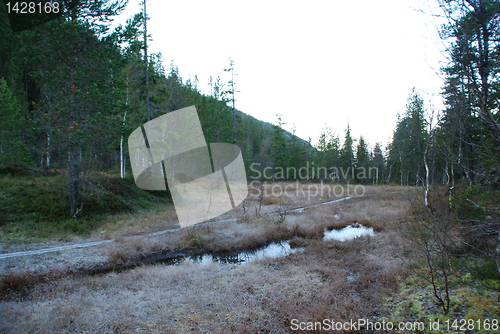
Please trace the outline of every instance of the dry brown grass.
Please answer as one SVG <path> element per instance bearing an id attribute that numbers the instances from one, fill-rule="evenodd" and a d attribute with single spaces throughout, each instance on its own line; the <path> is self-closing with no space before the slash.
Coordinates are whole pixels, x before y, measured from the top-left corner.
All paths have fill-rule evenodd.
<path id="1" fill-rule="evenodd" d="M 280 202 L 280 198 L 275 196 L 267 196 L 262 199 L 262 205 L 267 205 L 276 204 Z"/>
<path id="2" fill-rule="evenodd" d="M 106 224 L 102 225 L 99 230 L 95 232 L 92 236 L 93 239 L 107 239 L 120 238 L 126 236 L 130 236 L 170 229 L 179 227 L 174 205 L 170 204 L 165 206 L 164 210 L 159 212 L 155 211 L 141 212 L 133 214 L 122 214 L 111 216 Z"/>
<path id="3" fill-rule="evenodd" d="M 399 187 L 367 187 L 365 197 L 309 208 L 302 212 L 287 213 L 284 221 L 279 222 L 278 215 L 257 215 L 239 212 L 246 219 L 195 226 L 156 236 L 124 237 L 102 248 L 110 263 L 117 265 L 129 264 L 142 257 L 159 252 L 218 252 L 239 249 L 251 249 L 276 240 L 290 239 L 304 249 L 284 258 L 260 260 L 244 266 L 216 264 L 205 265 L 186 263 L 176 266 L 152 265 L 138 267 L 134 269 L 92 276 L 49 277 L 46 281 L 38 281 L 15 300 L 0 301 L 0 332 L 13 333 L 67 333 L 71 332 L 106 333 L 289 333 L 291 319 L 302 321 L 320 321 L 327 318 L 339 321 L 377 316 L 380 297 L 394 292 L 396 276 L 404 274 L 399 244 L 403 243 L 397 232 L 399 223 L 411 207 L 408 189 Z M 352 241 L 322 241 L 321 237 L 324 229 L 344 226 L 356 221 L 383 231 L 374 237 L 358 238 Z M 289 207 L 302 207 L 300 200 L 288 197 Z M 28 278 L 12 276 L 11 281 L 31 284 Z M 316 203 L 325 199 L 315 198 Z"/>
<path id="4" fill-rule="evenodd" d="M 120 273 L 111 273 L 93 277 L 69 278 L 40 286 L 37 292 L 32 293 L 31 298 L 22 302 L 0 302 L 0 311 L 4 316 L 1 322 L 0 331 L 14 333 L 52 333 L 56 332 L 121 333 L 143 332 L 158 333 L 288 333 L 291 319 L 303 321 L 320 321 L 325 318 L 346 321 L 374 316 L 377 312 L 375 306 L 380 297 L 394 291 L 396 276 L 402 273 L 401 265 L 394 257 L 394 252 L 377 244 L 368 238 L 362 238 L 349 242 L 314 242 L 305 250 L 280 259 L 269 259 L 243 266 L 214 264 L 200 265 L 186 263 L 178 266 L 145 266 Z"/>

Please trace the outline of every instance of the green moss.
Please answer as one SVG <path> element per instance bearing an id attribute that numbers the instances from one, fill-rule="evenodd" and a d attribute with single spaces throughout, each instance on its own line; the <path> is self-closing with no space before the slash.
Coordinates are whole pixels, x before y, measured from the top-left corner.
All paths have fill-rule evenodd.
<path id="1" fill-rule="evenodd" d="M 478 280 L 474 280 L 473 276 L 469 273 L 455 272 L 450 278 L 451 283 L 450 292 L 450 312 L 445 315 L 433 294 L 432 286 L 426 278 L 427 272 L 422 266 L 419 270 L 415 270 L 414 274 L 399 282 L 399 292 L 394 296 L 385 299 L 383 303 L 389 316 L 381 318 L 394 323 L 405 321 L 423 321 L 426 325 L 425 333 L 463 333 L 463 331 L 450 329 L 449 331 L 444 328 L 446 321 L 451 324 L 456 320 L 464 319 L 484 322 L 486 320 L 499 319 L 498 312 L 500 308 L 499 291 L 488 288 Z M 433 331 L 428 326 L 429 322 L 440 320 L 441 329 Z M 475 333 L 500 333 L 500 329 L 496 330 L 487 330 L 483 328 Z"/>
<path id="2" fill-rule="evenodd" d="M 490 287 L 491 289 L 500 290 L 500 279 L 487 279 L 483 280 L 483 282 L 486 286 Z"/>
<path id="3" fill-rule="evenodd" d="M 66 176 L 61 173 L 53 173 L 49 175 L 21 174 L 7 174 L 0 174 L 0 241 L 7 242 L 29 242 L 35 240 L 50 238 L 60 239 L 72 235 L 87 235 L 102 223 L 103 219 L 112 214 L 142 210 L 154 209 L 169 202 L 168 192 L 150 192 L 142 190 L 135 185 L 133 178 L 122 179 L 117 176 L 100 173 L 89 175 L 81 181 L 81 196 L 83 200 L 83 206 L 77 220 L 69 216 L 70 208 L 67 195 L 67 183 Z"/>

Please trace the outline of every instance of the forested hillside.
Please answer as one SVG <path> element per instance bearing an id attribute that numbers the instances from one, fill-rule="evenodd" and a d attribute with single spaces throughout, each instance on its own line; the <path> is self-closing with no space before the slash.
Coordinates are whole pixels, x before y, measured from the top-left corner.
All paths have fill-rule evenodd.
<path id="1" fill-rule="evenodd" d="M 241 147 L 246 165 L 256 162 L 266 165 L 272 164 L 273 126 L 255 119 L 234 108 L 234 85 L 223 83 L 219 76 L 210 81 L 210 94 L 202 94 L 197 87 L 197 79 L 184 81 L 179 75 L 177 67 L 172 63 L 167 74 L 160 54 L 147 54 L 144 13 L 139 13 L 111 32 L 105 23 L 122 11 L 125 1 L 62 1 L 51 7 L 51 2 L 44 2 L 51 13 L 45 15 L 23 14 L 9 2 L 0 3 L 0 21 L 2 25 L 0 57 L 0 93 L 1 107 L 0 168 L 3 173 L 34 173 L 38 175 L 59 175 L 66 180 L 67 190 L 58 201 L 68 203 L 68 216 L 78 217 L 91 197 L 103 195 L 98 189 L 104 187 L 95 180 L 95 172 L 111 176 L 119 174 L 122 179 L 131 174 L 128 156 L 127 138 L 132 131 L 147 121 L 171 111 L 192 105 L 196 106 L 207 142 L 236 143 Z M 283 131 L 287 136 L 285 141 L 292 141 L 311 154 L 313 149 L 309 144 Z"/>
<path id="2" fill-rule="evenodd" d="M 123 188 L 104 185 L 112 181 L 133 186 L 128 158 L 127 138 L 132 131 L 154 117 L 191 105 L 196 106 L 207 142 L 235 143 L 241 147 L 249 179 L 286 180 L 297 179 L 302 181 L 376 184 L 387 183 L 422 186 L 428 205 L 432 186 L 447 185 L 452 199 L 455 183 L 498 188 L 500 180 L 500 123 L 498 111 L 499 33 L 498 23 L 499 5 L 497 1 L 472 1 L 468 4 L 444 6 L 450 22 L 443 30 L 442 37 L 449 46 L 449 65 L 443 69 L 446 79 L 443 95 L 446 100 L 446 110 L 427 109 L 417 89 L 409 92 L 408 103 L 398 119 L 392 142 L 386 147 L 379 143 L 367 143 L 363 137 L 353 138 L 350 125 L 341 136 L 326 127 L 315 144 L 284 130 L 286 111 L 276 110 L 276 125 L 264 123 L 234 108 L 237 91 L 232 79 L 225 83 L 216 72 L 209 83 L 210 93 L 201 93 L 198 78 L 183 80 L 174 62 L 166 69 L 161 54 L 149 54 L 147 27 L 144 12 L 138 13 L 124 24 L 111 31 L 107 24 L 124 9 L 126 1 L 69 1 L 43 2 L 45 14 L 22 14 L 8 1 L 0 1 L 0 131 L 0 169 L 4 175 L 19 175 L 25 173 L 56 178 L 59 187 L 52 199 L 65 204 L 42 217 L 66 215 L 77 218 L 86 212 L 85 203 L 94 203 L 105 212 L 111 207 L 110 198 L 116 198 L 116 207 L 127 207 L 120 198 Z M 14 195 L 3 196 L 3 206 L 12 208 Z M 231 59 L 225 71 L 233 74 L 235 64 Z M 22 191 L 11 184 L 14 194 Z M 266 168 L 273 169 L 267 174 L 260 173 Z M 295 173 L 301 167 L 305 173 Z M 168 195 L 154 194 L 160 198 Z"/>

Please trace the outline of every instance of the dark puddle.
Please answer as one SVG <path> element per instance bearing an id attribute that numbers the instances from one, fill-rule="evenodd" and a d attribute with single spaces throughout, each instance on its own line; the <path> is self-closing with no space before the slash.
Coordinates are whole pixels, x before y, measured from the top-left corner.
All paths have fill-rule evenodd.
<path id="1" fill-rule="evenodd" d="M 160 255 L 155 255 L 147 259 L 147 263 L 159 263 L 167 265 L 176 265 L 184 262 L 188 262 L 198 264 L 216 263 L 229 264 L 247 264 L 259 259 L 268 258 L 275 258 L 285 256 L 296 251 L 298 249 L 292 249 L 288 241 L 281 241 L 272 243 L 262 248 L 253 251 L 233 252 L 219 254 L 185 255 L 173 256 L 170 254 Z"/>
<path id="2" fill-rule="evenodd" d="M 301 249 L 302 248 L 291 248 L 288 240 L 284 241 L 274 242 L 264 247 L 251 251 L 232 252 L 220 254 L 187 255 L 181 254 L 174 255 L 172 254 L 157 254 L 142 260 L 141 263 L 158 263 L 168 265 L 177 265 L 183 262 L 188 262 L 198 264 L 216 263 L 227 264 L 247 264 L 259 259 L 270 258 L 276 258 L 286 256 Z M 358 223 L 354 223 L 343 228 L 336 230 L 325 230 L 323 240 L 335 240 L 344 241 L 367 235 L 371 236 L 375 235 L 374 229 Z"/>

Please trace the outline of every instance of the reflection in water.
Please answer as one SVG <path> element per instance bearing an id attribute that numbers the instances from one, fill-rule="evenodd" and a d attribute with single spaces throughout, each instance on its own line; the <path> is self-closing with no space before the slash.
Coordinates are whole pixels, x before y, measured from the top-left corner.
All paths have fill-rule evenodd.
<path id="1" fill-rule="evenodd" d="M 216 263 L 229 264 L 247 264 L 259 259 L 268 258 L 275 258 L 287 255 L 301 249 L 299 248 L 292 249 L 288 241 L 270 243 L 268 246 L 252 251 L 246 251 L 238 253 L 220 254 L 210 254 L 186 256 L 179 256 L 171 258 L 163 258 L 159 257 L 151 262 L 162 263 L 168 265 L 176 265 L 185 261 L 198 264 Z M 337 240 L 342 241 L 349 240 L 366 235 L 374 236 L 375 234 L 372 227 L 367 227 L 356 223 L 337 230 L 325 230 L 323 240 Z"/>
<path id="2" fill-rule="evenodd" d="M 281 241 L 283 242 L 271 243 L 270 245 L 254 251 L 247 251 L 239 253 L 233 253 L 221 255 L 209 254 L 188 256 L 186 257 L 179 256 L 179 257 L 164 259 L 160 259 L 156 261 L 167 265 L 174 265 L 179 264 L 183 261 L 200 264 L 214 263 L 231 264 L 246 264 L 259 259 L 268 258 L 276 258 L 281 256 L 285 256 L 296 251 L 296 249 L 291 249 L 288 241 Z"/>
<path id="3" fill-rule="evenodd" d="M 335 240 L 344 241 L 353 239 L 358 237 L 367 235 L 372 236 L 376 235 L 372 227 L 368 227 L 358 224 L 352 224 L 354 225 L 349 225 L 341 229 L 337 230 L 333 230 L 329 231 L 325 230 L 323 240 Z"/>

